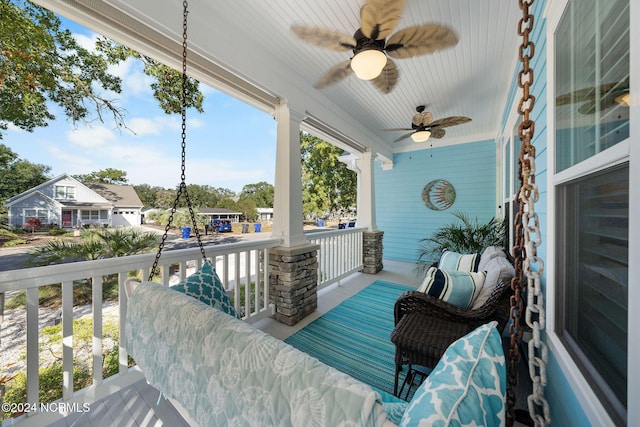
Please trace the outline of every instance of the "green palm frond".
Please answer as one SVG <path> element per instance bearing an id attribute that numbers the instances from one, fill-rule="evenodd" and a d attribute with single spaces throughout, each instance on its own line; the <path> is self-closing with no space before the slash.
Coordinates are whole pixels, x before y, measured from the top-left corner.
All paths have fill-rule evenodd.
<path id="1" fill-rule="evenodd" d="M 445 249 L 461 253 L 476 253 L 481 252 L 488 246 L 504 246 L 506 223 L 499 218 L 493 217 L 486 222 L 480 222 L 477 217 L 472 221 L 468 215 L 460 211 L 456 211 L 452 214 L 459 220 L 438 229 L 429 237 L 421 239 L 418 251 L 418 260 L 416 268 L 416 274 L 424 274 L 430 265 L 437 261 L 441 252 Z"/>

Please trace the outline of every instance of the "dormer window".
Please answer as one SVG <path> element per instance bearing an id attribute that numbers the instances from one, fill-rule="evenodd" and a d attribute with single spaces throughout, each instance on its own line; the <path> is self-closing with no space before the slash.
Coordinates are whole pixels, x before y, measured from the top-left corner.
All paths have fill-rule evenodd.
<path id="1" fill-rule="evenodd" d="M 76 196 L 75 197 L 75 192 L 76 188 L 72 186 L 64 186 L 60 185 L 55 187 L 55 198 L 59 200 L 75 200 Z"/>

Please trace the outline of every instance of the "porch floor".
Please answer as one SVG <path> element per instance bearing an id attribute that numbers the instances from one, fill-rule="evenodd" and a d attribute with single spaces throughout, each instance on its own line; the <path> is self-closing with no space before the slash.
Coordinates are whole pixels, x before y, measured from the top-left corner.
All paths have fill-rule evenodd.
<path id="1" fill-rule="evenodd" d="M 93 403 L 89 411 L 70 415 L 52 424 L 55 427 L 80 426 L 104 427 L 121 426 L 133 427 L 138 426 L 165 426 L 178 427 L 190 425 L 169 400 L 163 398 L 158 405 L 159 391 L 142 380 Z M 385 260 L 383 270 L 375 275 L 357 273 L 343 280 L 339 286 L 333 285 L 319 292 L 318 309 L 294 326 L 287 326 L 269 318 L 256 322 L 254 326 L 282 340 L 305 326 L 376 280 L 383 280 L 417 287 L 420 284 L 413 271 L 414 264 L 402 262 Z M 521 385 L 523 381 L 519 381 L 523 393 L 517 393 L 519 399 L 526 399 L 526 389 L 530 389 L 530 385 Z"/>

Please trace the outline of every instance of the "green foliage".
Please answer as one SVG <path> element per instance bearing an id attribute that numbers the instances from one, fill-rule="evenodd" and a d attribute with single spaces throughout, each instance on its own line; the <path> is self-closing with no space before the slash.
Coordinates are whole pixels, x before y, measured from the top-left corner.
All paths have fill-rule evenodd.
<path id="1" fill-rule="evenodd" d="M 82 175 L 74 175 L 74 179 L 75 178 L 82 182 L 86 184 L 90 183 L 105 184 L 117 184 L 115 185 L 127 184 L 128 180 L 126 176 L 127 172 L 122 170 L 111 168 L 105 168 L 107 169 L 92 172 L 88 174 Z"/>
<path id="2" fill-rule="evenodd" d="M 39 379 L 40 385 L 39 398 L 42 403 L 48 403 L 62 398 L 63 370 L 61 361 L 62 355 L 62 324 L 43 327 L 40 334 L 39 352 L 46 351 L 54 356 L 54 362 L 48 366 L 41 367 L 39 371 Z M 92 363 L 91 352 L 93 337 L 93 325 L 91 316 L 73 320 L 74 342 L 74 349 L 78 353 L 80 349 L 89 356 L 83 359 L 75 361 L 73 369 L 74 379 L 74 391 L 90 386 L 92 382 Z M 102 331 L 103 343 L 111 343 L 104 346 L 102 376 L 106 379 L 119 371 L 118 347 L 119 341 L 118 323 L 114 321 L 104 321 Z M 21 403 L 26 402 L 26 374 L 23 370 L 13 378 L 6 380 L 4 402 L 11 403 Z M 10 414 L 2 413 L 1 419 L 9 418 Z M 129 366 L 133 365 L 133 360 L 129 357 Z"/>
<path id="3" fill-rule="evenodd" d="M 245 185 L 242 190 L 239 196 L 239 201 L 247 199 L 253 201 L 254 205 L 261 208 L 273 207 L 275 190 L 274 186 L 266 182 L 263 181 L 258 183 Z"/>
<path id="4" fill-rule="evenodd" d="M 135 191 L 145 207 L 155 207 L 159 206 L 157 202 L 158 193 L 164 189 L 158 186 L 153 186 L 153 187 L 148 184 L 142 184 L 140 185 L 134 185 Z"/>
<path id="5" fill-rule="evenodd" d="M 300 136 L 301 142 L 303 199 L 303 212 L 306 216 L 310 215 L 319 216 L 346 211 L 355 206 L 357 194 L 357 176 L 355 172 L 350 170 L 338 159 L 345 151 L 314 136 L 301 132 Z"/>
<path id="6" fill-rule="evenodd" d="M 157 246 L 158 238 L 154 233 L 144 232 L 134 229 L 103 229 L 91 229 L 83 230 L 80 241 L 72 241 L 53 239 L 46 244 L 35 248 L 29 255 L 28 265 L 39 266 L 84 260 L 92 260 L 146 253 Z"/>
<path id="7" fill-rule="evenodd" d="M 103 37 L 100 37 L 96 43 L 97 49 L 104 54 L 107 61 L 111 64 L 118 64 L 132 58 L 136 59 L 142 62 L 144 66 L 144 73 L 154 79 L 154 81 L 151 86 L 153 91 L 154 97 L 159 101 L 159 105 L 166 114 L 177 114 L 181 113 L 182 79 L 182 73 L 174 69 L 157 62 L 153 59 Z M 185 83 L 187 106 L 195 108 L 200 113 L 204 112 L 202 105 L 204 98 L 202 94 L 199 90 L 199 82 L 192 78 L 188 77 Z"/>
<path id="8" fill-rule="evenodd" d="M 48 166 L 36 164 L 30 162 L 19 158 L 17 154 L 4 144 L 0 144 L 0 199 L 4 200 L 14 196 L 47 181 L 51 168 Z M 0 111 L 0 128 L 2 123 L 2 112 Z M 0 85 L 0 98 L 2 95 L 2 90 Z M 0 99 L 0 110 L 2 107 L 2 102 Z"/>
<path id="9" fill-rule="evenodd" d="M 425 272 L 431 264 L 437 260 L 441 252 L 445 249 L 461 253 L 478 253 L 488 246 L 504 246 L 505 238 L 505 222 L 495 217 L 491 218 L 486 222 L 480 222 L 476 216 L 474 222 L 463 212 L 457 211 L 452 214 L 459 220 L 444 226 L 435 231 L 432 236 L 420 240 L 417 268 L 417 272 Z"/>
<path id="10" fill-rule="evenodd" d="M 156 221 L 161 225 L 165 226 L 169 223 L 170 219 L 172 227 L 180 228 L 183 227 L 193 227 L 193 222 L 190 213 L 188 209 L 179 209 L 173 214 L 173 218 L 171 221 L 171 212 L 163 212 L 157 216 Z M 201 228 L 204 229 L 204 225 L 208 223 L 208 218 L 204 215 L 199 214 L 194 211 L 196 220 L 196 224 Z"/>
<path id="11" fill-rule="evenodd" d="M 2 0 L 0 4 L 0 131 L 5 130 L 11 124 L 28 131 L 45 126 L 56 118 L 51 109 L 59 107 L 74 124 L 80 122 L 103 121 L 109 115 L 117 127 L 125 128 L 124 111 L 114 99 L 107 98 L 110 93 L 121 93 L 121 78 L 109 73 L 109 67 L 131 58 L 142 61 L 145 73 L 153 78 L 152 90 L 161 108 L 168 114 L 181 113 L 182 76 L 180 72 L 169 68 L 112 41 L 101 37 L 96 44 L 97 51 L 87 50 L 79 44 L 68 29 L 63 28 L 61 20 L 52 12 L 24 0 Z M 188 78 L 186 84 L 187 97 L 186 104 L 202 113 L 203 96 L 196 80 Z"/>

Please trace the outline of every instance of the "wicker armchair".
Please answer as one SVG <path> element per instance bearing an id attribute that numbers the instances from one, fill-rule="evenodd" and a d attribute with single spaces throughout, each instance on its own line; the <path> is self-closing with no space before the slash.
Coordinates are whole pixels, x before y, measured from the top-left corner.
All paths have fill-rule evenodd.
<path id="1" fill-rule="evenodd" d="M 429 316 L 467 325 L 471 330 L 481 325 L 494 320 L 498 321 L 498 331 L 502 332 L 509 319 L 510 309 L 510 298 L 513 293 L 509 283 L 498 282 L 491 295 L 483 305 L 476 309 L 464 309 L 450 304 L 423 292 L 415 291 L 407 291 L 400 295 L 395 304 L 394 311 L 395 326 L 407 314 L 418 311 Z"/>
<path id="2" fill-rule="evenodd" d="M 394 395 L 399 397 L 402 393 L 405 384 L 409 383 L 408 395 L 417 372 L 413 367 L 417 365 L 433 369 L 450 344 L 481 325 L 494 320 L 498 322 L 498 331 L 503 331 L 509 319 L 510 311 L 510 298 L 513 293 L 509 283 L 499 281 L 486 302 L 476 309 L 463 309 L 452 305 L 421 291 L 408 291 L 400 295 L 395 304 L 394 310 L 395 326 L 390 339 L 396 345 Z M 399 375 L 403 365 L 408 365 L 409 369 L 402 387 L 398 393 Z"/>

